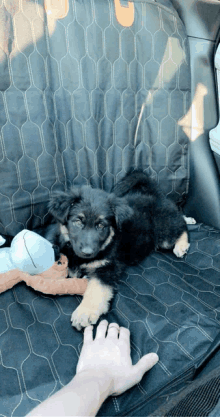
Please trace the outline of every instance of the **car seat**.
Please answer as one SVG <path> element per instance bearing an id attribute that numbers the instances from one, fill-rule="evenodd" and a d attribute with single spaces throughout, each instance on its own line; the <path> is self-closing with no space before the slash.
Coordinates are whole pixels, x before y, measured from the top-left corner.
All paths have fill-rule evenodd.
<path id="1" fill-rule="evenodd" d="M 209 142 L 209 131 L 215 127 L 218 115 L 213 65 L 218 25 L 199 25 L 206 14 L 206 2 L 202 3 L 194 11 L 195 2 L 186 2 L 186 8 L 180 1 L 160 0 L 67 0 L 59 1 L 27 0 L 12 2 L 1 0 L 0 6 L 0 233 L 13 236 L 25 228 L 32 230 L 47 223 L 49 219 L 47 206 L 51 192 L 65 189 L 72 185 L 88 184 L 109 191 L 114 183 L 131 167 L 142 168 L 156 179 L 166 195 L 175 201 L 186 215 L 194 216 L 198 223 L 189 226 L 191 247 L 184 259 L 179 259 L 170 251 L 155 251 L 138 266 L 129 268 L 118 284 L 118 291 L 105 318 L 131 329 L 131 353 L 134 364 L 142 355 L 153 351 L 158 353 L 160 361 L 143 378 L 139 384 L 118 397 L 109 397 L 98 412 L 98 416 L 197 415 L 208 415 L 217 405 L 220 393 L 218 365 L 219 361 L 220 261 L 220 225 L 219 172 Z M 70 316 L 81 300 L 80 296 L 44 296 L 21 283 L 12 289 L 0 295 L 0 416 L 25 416 L 28 412 L 71 380 L 74 376 L 83 338 L 82 333 L 71 327 Z M 214 19 L 220 7 L 213 2 L 211 8 Z M 190 3 L 195 14 L 188 12 Z M 193 15 L 198 23 L 193 27 Z M 204 28 L 209 27 L 209 38 Z"/>

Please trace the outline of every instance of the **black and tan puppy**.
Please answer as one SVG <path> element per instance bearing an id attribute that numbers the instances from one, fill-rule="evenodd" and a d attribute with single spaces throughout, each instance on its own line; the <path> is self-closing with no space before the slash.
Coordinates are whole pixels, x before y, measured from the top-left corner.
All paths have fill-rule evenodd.
<path id="1" fill-rule="evenodd" d="M 74 187 L 66 192 L 57 192 L 52 195 L 49 205 L 50 212 L 57 222 L 49 227 L 45 237 L 58 247 L 60 252 L 68 256 L 70 271 L 81 277 L 86 275 L 89 279 L 88 286 L 80 305 L 73 313 L 71 319 L 72 325 L 79 330 L 83 327 L 96 323 L 102 313 L 107 313 L 109 306 L 109 302 L 113 296 L 114 285 L 121 276 L 127 265 L 134 265 L 141 261 L 155 248 L 172 248 L 176 256 L 181 257 L 187 252 L 189 246 L 186 222 L 174 203 L 163 196 L 156 183 L 141 171 L 134 171 L 125 176 L 115 187 L 110 194 L 98 189 L 94 189 L 88 186 Z"/>

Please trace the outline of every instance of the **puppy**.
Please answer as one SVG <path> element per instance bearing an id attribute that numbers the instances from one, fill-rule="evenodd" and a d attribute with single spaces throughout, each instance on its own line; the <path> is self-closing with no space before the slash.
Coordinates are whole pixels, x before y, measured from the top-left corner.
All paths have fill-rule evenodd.
<path id="1" fill-rule="evenodd" d="M 107 312 L 109 308 L 109 303 L 113 296 L 115 285 L 125 270 L 127 266 L 139 263 L 155 248 L 172 249 L 176 256 L 181 257 L 188 251 L 189 243 L 186 222 L 174 203 L 163 195 L 155 182 L 144 173 L 140 171 L 134 171 L 129 173 L 115 186 L 110 194 L 98 189 L 94 189 L 88 186 L 74 187 L 66 192 L 57 192 L 52 195 L 49 205 L 49 210 L 55 220 L 55 224 L 49 226 L 44 236 L 55 246 L 57 257 L 60 251 L 68 256 L 70 275 L 77 273 L 78 277 L 86 276 L 89 280 L 88 286 L 79 307 L 73 313 L 71 319 L 73 326 L 80 330 L 90 324 L 95 324 L 101 315 Z"/>

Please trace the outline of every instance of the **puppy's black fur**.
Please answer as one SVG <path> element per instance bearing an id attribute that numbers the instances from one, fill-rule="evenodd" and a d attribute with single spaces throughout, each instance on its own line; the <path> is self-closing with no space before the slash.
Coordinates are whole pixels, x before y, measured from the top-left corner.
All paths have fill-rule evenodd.
<path id="1" fill-rule="evenodd" d="M 156 183 L 144 173 L 140 171 L 134 171 L 129 173 L 115 186 L 110 194 L 98 189 L 93 189 L 87 186 L 75 187 L 66 192 L 57 192 L 52 195 L 49 205 L 49 209 L 56 222 L 48 227 L 44 235 L 57 249 L 57 256 L 61 251 L 68 257 L 70 269 L 80 277 L 85 275 L 91 278 L 95 277 L 105 284 L 112 286 L 120 277 L 126 266 L 136 264 L 145 258 L 154 248 L 171 248 L 187 228 L 183 217 L 173 202 L 164 197 Z"/>

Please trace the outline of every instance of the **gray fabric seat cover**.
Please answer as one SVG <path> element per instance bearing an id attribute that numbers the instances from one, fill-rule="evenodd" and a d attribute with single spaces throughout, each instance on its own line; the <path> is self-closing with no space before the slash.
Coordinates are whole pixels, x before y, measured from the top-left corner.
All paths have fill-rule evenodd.
<path id="1" fill-rule="evenodd" d="M 85 183 L 108 190 L 132 166 L 141 167 L 157 179 L 166 194 L 180 204 L 187 194 L 189 175 L 187 126 L 187 114 L 190 104 L 190 74 L 188 44 L 183 24 L 169 1 L 138 1 L 134 3 L 134 22 L 131 27 L 124 27 L 115 18 L 115 0 L 70 0 L 68 16 L 57 20 L 47 17 L 43 8 L 43 0 L 24 2 L 0 1 L 0 217 L 0 233 L 14 235 L 24 228 L 32 230 L 47 221 L 47 205 L 51 191 Z M 146 352 L 156 351 L 161 360 L 143 379 L 140 384 L 119 397 L 107 399 L 98 415 L 121 415 L 133 413 L 156 394 L 158 404 L 165 389 L 175 390 L 175 380 L 186 377 L 214 345 L 219 327 L 218 315 L 219 303 L 220 233 L 203 225 L 191 226 L 191 249 L 185 259 L 178 260 L 172 253 L 155 252 L 139 266 L 129 269 L 118 285 L 118 292 L 107 315 L 108 321 L 117 321 L 131 330 L 132 358 L 135 363 Z M 23 283 L 0 295 L 0 381 L 0 415 L 5 416 L 22 416 L 73 378 L 82 343 L 82 334 L 71 327 L 70 315 L 80 302 L 80 296 L 67 296 L 47 297 L 30 289 Z M 121 7 L 127 8 L 127 2 L 121 2 Z"/>
<path id="2" fill-rule="evenodd" d="M 190 102 L 190 85 L 188 47 L 184 27 L 172 8 L 159 7 L 155 2 L 135 3 L 135 17 L 133 26 L 126 28 L 119 24 L 115 16 L 114 0 L 78 1 L 69 0 L 69 14 L 61 20 L 47 20 L 41 0 L 34 2 L 23 2 L 22 8 L 9 2 L 0 4 L 1 31 L 0 40 L 1 49 L 0 72 L 0 124 L 1 130 L 0 153 L 0 204 L 1 216 L 0 231 L 15 234 L 25 227 L 32 229 L 45 220 L 46 207 L 51 191 L 75 184 L 89 183 L 109 191 L 116 179 L 121 177 L 131 166 L 141 167 L 149 171 L 161 184 L 165 192 L 177 201 L 181 200 L 188 187 L 188 138 L 181 127 Z M 135 133 L 142 105 L 148 97 L 150 90 L 152 97 L 145 107 L 134 144 Z"/>

